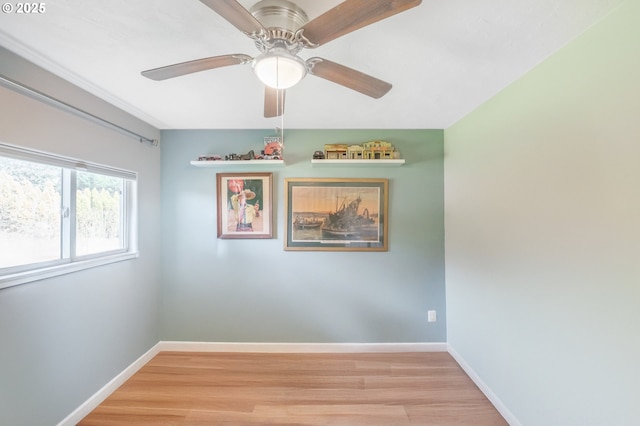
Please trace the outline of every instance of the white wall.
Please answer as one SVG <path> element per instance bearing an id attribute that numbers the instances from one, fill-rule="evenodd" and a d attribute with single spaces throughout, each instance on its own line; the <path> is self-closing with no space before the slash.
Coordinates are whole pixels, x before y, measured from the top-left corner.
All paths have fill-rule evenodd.
<path id="1" fill-rule="evenodd" d="M 445 214 L 448 341 L 523 425 L 631 425 L 640 422 L 640 161 L 640 12 L 640 3 L 628 1 L 607 18 L 451 128 L 445 131 Z"/>
<path id="2" fill-rule="evenodd" d="M 158 341 L 157 326 L 159 267 L 160 150 L 140 143 L 136 140 L 0 86 L 0 141 L 139 172 L 139 258 L 0 290 L 0 424 L 16 426 L 51 425 L 60 421 Z M 0 48 L 0 73 L 79 106 L 119 124 L 157 138 L 160 132 Z"/>

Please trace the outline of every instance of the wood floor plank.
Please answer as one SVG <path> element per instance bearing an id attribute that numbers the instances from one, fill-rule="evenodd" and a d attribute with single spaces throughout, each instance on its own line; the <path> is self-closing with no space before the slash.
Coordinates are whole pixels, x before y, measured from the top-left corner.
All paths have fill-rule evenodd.
<path id="1" fill-rule="evenodd" d="M 448 353 L 400 353 L 304 354 L 161 352 L 149 362 L 78 424 L 83 426 L 98 425 L 151 424 L 156 425 L 251 425 L 255 424 L 338 425 L 463 425 L 507 425 L 505 421 Z"/>
<path id="2" fill-rule="evenodd" d="M 160 426 L 167 425 L 181 425 L 186 424 L 185 422 L 189 413 L 189 410 L 159 408 L 142 410 L 141 407 L 120 407 L 114 408 L 110 407 L 100 406 L 88 416 L 84 418 L 80 424 L 84 426 L 108 426 L 133 424 L 138 425 L 156 425 Z"/>

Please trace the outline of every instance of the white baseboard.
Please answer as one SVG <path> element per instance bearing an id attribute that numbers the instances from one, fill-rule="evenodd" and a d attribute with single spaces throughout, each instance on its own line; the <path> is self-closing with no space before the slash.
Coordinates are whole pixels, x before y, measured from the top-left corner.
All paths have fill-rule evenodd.
<path id="1" fill-rule="evenodd" d="M 57 426 L 74 426 L 98 406 L 112 393 L 142 367 L 161 351 L 204 352 L 232 352 L 277 353 L 363 353 L 367 352 L 386 353 L 411 352 L 447 352 L 448 347 L 446 343 L 241 343 L 160 341 L 108 383 L 59 423 Z"/>
<path id="2" fill-rule="evenodd" d="M 447 343 L 238 343 L 216 342 L 190 342 L 160 341 L 157 345 L 160 351 L 209 352 L 241 352 L 274 353 L 351 353 L 374 352 L 380 353 L 399 352 L 447 352 Z"/>
<path id="3" fill-rule="evenodd" d="M 500 399 L 484 382 L 479 376 L 454 348 L 451 345 L 447 344 L 449 354 L 450 354 L 489 400 L 493 404 L 496 409 L 511 426 L 523 426 L 519 421 Z"/>
<path id="4" fill-rule="evenodd" d="M 97 407 L 110 395 L 156 355 L 159 353 L 159 344 L 156 344 L 149 350 L 109 382 L 60 422 L 57 426 L 74 426 L 82 420 L 86 416 Z"/>

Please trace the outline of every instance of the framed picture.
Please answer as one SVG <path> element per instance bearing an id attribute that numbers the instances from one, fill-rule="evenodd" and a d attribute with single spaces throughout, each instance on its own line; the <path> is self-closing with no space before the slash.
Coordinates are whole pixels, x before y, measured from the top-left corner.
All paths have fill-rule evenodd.
<path id="1" fill-rule="evenodd" d="M 272 173 L 217 173 L 217 230 L 218 238 L 225 239 L 263 239 L 273 238 Z"/>
<path id="2" fill-rule="evenodd" d="M 285 182 L 285 250 L 371 251 L 388 251 L 388 179 L 362 179 L 310 178 L 301 179 L 287 178 Z"/>

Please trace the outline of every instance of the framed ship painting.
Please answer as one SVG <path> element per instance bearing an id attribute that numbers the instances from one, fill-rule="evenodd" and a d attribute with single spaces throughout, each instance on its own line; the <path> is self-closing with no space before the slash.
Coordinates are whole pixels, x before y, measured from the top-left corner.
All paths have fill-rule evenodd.
<path id="1" fill-rule="evenodd" d="M 272 173 L 217 173 L 217 234 L 220 239 L 267 239 L 273 237 L 272 224 L 273 220 L 272 195 Z"/>
<path id="2" fill-rule="evenodd" d="M 317 178 L 286 178 L 285 183 L 285 250 L 368 251 L 388 251 L 388 215 L 388 179 Z"/>

